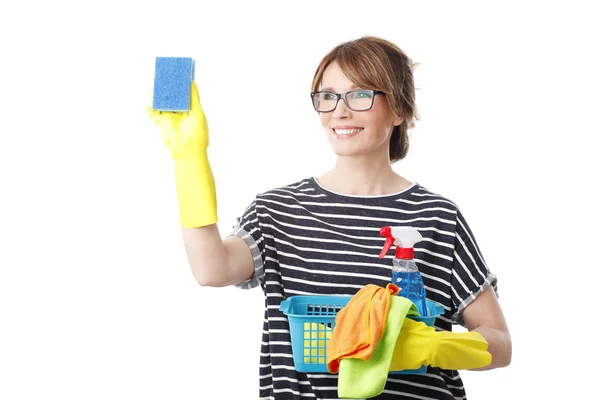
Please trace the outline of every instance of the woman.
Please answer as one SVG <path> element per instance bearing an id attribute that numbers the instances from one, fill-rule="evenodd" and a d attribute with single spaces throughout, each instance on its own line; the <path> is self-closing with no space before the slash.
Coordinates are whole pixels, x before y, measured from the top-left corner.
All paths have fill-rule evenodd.
<path id="1" fill-rule="evenodd" d="M 368 283 L 384 286 L 390 281 L 393 251 L 381 260 L 378 256 L 384 241 L 378 231 L 385 225 L 411 226 L 419 229 L 424 239 L 415 246 L 415 259 L 423 277 L 429 299 L 442 304 L 446 311 L 435 323 L 439 329 L 451 331 L 453 322 L 480 333 L 489 344 L 492 362 L 486 369 L 507 366 L 511 358 L 511 341 L 507 326 L 495 294 L 496 278 L 489 270 L 463 215 L 453 202 L 395 173 L 391 164 L 406 157 L 408 149 L 408 130 L 417 118 L 412 62 L 396 45 L 376 37 L 365 37 L 338 45 L 320 62 L 313 80 L 311 98 L 337 160 L 332 170 L 317 178 L 312 177 L 257 195 L 237 222 L 236 228 L 222 241 L 217 225 L 215 190 L 206 152 L 208 132 L 195 85 L 192 85 L 193 105 L 189 114 L 151 112 L 152 118 L 160 125 L 165 143 L 174 157 L 180 216 L 188 259 L 197 281 L 204 286 L 235 285 L 242 288 L 261 286 L 265 294 L 265 320 L 260 362 L 260 398 L 299 399 L 304 397 L 337 398 L 337 375 L 300 373 L 294 370 L 287 319 L 279 310 L 279 303 L 288 296 L 309 294 L 352 295 Z M 390 375 L 381 399 L 406 396 L 424 399 L 446 399 L 465 398 L 465 391 L 458 372 L 429 367 L 426 375 Z"/>

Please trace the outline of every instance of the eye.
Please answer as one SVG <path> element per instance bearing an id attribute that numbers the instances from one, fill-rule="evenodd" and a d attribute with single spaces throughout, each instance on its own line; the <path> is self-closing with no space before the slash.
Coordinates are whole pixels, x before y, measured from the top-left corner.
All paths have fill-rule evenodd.
<path id="1" fill-rule="evenodd" d="M 335 100 L 337 96 L 335 94 L 327 92 L 322 93 L 323 100 Z"/>
<path id="2" fill-rule="evenodd" d="M 369 99 L 373 97 L 373 92 L 369 90 L 358 90 L 360 91 L 355 91 L 351 93 L 352 98 L 357 99 L 362 99 L 364 98 Z"/>

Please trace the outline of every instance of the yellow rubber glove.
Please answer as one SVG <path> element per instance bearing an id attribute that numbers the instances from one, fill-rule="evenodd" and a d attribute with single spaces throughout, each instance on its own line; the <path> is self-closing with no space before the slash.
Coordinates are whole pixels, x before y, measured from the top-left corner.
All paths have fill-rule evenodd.
<path id="1" fill-rule="evenodd" d="M 457 333 L 451 332 L 436 331 L 434 327 L 427 326 L 425 323 L 406 318 L 404 322 L 394 350 L 390 367 L 391 371 L 419 369 L 423 364 L 444 369 L 456 370 L 471 369 L 485 367 L 491 363 L 492 357 L 488 350 L 488 343 L 479 333 L 474 331 Z"/>
<path id="2" fill-rule="evenodd" d="M 218 222 L 217 214 L 216 189 L 212 171 L 210 167 L 207 152 L 209 137 L 207 121 L 201 106 L 197 86 L 192 80 L 191 89 L 190 112 L 164 112 L 148 109 L 150 118 L 158 124 L 164 144 L 170 152 L 174 159 L 175 178 L 181 226 L 185 228 L 201 227 Z"/>

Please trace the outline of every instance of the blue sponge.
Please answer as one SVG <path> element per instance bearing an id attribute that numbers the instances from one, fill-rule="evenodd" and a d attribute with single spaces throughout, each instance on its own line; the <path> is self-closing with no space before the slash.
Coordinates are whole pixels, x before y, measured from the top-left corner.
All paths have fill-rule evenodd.
<path id="1" fill-rule="evenodd" d="M 185 57 L 156 57 L 154 81 L 153 104 L 153 109 L 160 111 L 185 112 L 189 112 L 190 108 L 190 94 L 191 82 L 194 78 L 195 61 L 191 58 Z"/>

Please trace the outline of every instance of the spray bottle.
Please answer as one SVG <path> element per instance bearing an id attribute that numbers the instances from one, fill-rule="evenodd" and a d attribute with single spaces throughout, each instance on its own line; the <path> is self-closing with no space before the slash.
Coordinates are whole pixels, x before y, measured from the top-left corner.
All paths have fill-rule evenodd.
<path id="1" fill-rule="evenodd" d="M 380 234 L 386 238 L 383 249 L 379 256 L 380 259 L 385 256 L 393 244 L 396 244 L 395 258 L 393 259 L 392 278 L 392 283 L 396 285 L 401 289 L 398 295 L 405 297 L 412 301 L 416 306 L 421 316 L 428 316 L 429 312 L 427 306 L 426 297 L 426 293 L 422 278 L 414 259 L 414 244 L 421 241 L 423 238 L 417 229 L 410 227 L 392 227 L 386 226 L 380 229 Z"/>

